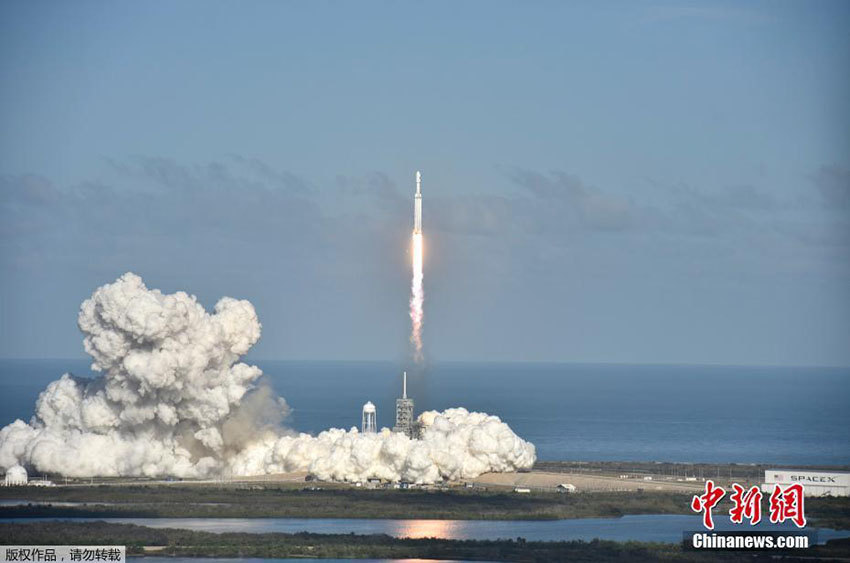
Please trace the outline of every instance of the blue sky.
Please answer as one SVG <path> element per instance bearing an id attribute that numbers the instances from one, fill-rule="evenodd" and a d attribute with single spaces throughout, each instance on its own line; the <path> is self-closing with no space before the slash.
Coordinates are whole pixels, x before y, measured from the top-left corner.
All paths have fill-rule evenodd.
<path id="1" fill-rule="evenodd" d="M 256 306 L 265 330 L 255 357 L 404 360 L 407 353 L 408 243 L 413 172 L 422 169 L 426 244 L 425 347 L 430 361 L 461 359 L 667 363 L 850 365 L 850 5 L 845 2 L 181 2 L 5 2 L 0 9 L 0 238 L 0 357 L 68 357 L 82 355 L 75 311 L 92 290 L 131 269 L 162 291 L 187 290 L 210 308 L 221 295 L 249 298 Z"/>

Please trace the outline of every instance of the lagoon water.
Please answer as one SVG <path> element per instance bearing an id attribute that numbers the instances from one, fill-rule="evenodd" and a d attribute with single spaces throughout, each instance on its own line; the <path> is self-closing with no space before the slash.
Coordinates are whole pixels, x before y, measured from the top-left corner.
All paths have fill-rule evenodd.
<path id="1" fill-rule="evenodd" d="M 536 444 L 540 460 L 618 460 L 850 465 L 850 368 L 809 368 L 552 364 L 435 363 L 410 377 L 410 388 L 418 410 L 460 406 L 501 416 L 521 436 Z M 289 424 L 298 430 L 315 433 L 329 427 L 359 426 L 361 405 L 369 399 L 378 406 L 378 426 L 391 426 L 395 399 L 400 390 L 400 366 L 389 362 L 308 362 L 247 360 L 260 366 L 277 392 L 285 397 L 292 409 Z M 40 390 L 67 371 L 79 376 L 92 376 L 87 360 L 0 360 L 0 426 L 19 418 L 28 420 Z"/>
<path id="2" fill-rule="evenodd" d="M 700 515 L 628 515 L 618 518 L 591 518 L 560 520 L 526 520 L 504 521 L 469 520 L 437 520 L 268 518 L 75 518 L 74 521 L 101 521 L 132 524 L 156 528 L 178 528 L 217 533 L 290 533 L 305 532 L 331 534 L 383 534 L 400 538 L 435 538 L 465 540 L 490 540 L 524 538 L 529 541 L 609 540 L 678 543 L 682 541 L 684 532 L 704 531 Z M 798 530 L 789 521 L 780 525 L 762 521 L 756 526 L 746 529 L 769 532 Z M 850 530 L 842 531 L 818 528 L 816 540 L 820 543 L 837 538 L 850 537 Z M 742 528 L 719 515 L 715 515 L 716 531 L 734 531 Z M 0 519 L 0 522 L 45 520 L 44 518 Z M 814 533 L 814 529 L 806 528 L 806 533 Z M 47 518 L 51 520 L 62 520 L 62 518 Z"/>

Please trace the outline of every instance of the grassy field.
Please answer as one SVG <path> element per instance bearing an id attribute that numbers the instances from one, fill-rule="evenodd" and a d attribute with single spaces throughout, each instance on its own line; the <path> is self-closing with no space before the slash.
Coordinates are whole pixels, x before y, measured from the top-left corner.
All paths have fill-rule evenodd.
<path id="1" fill-rule="evenodd" d="M 450 559 L 527 562 L 550 561 L 610 562 L 633 561 L 651 562 L 773 561 L 780 552 L 697 552 L 684 549 L 681 545 L 599 541 L 529 542 L 521 538 L 505 541 L 469 541 L 426 539 L 397 539 L 384 535 L 362 535 L 286 534 L 211 533 L 172 529 L 154 529 L 127 524 L 51 522 L 41 522 L 37 524 L 0 523 L 0 535 L 9 545 L 126 545 L 129 555 L 181 556 L 186 557 L 293 558 L 413 558 Z M 825 546 L 788 554 L 784 561 L 810 561 L 822 559 L 845 559 L 850 557 L 850 541 L 837 541 Z"/>
<path id="2" fill-rule="evenodd" d="M 0 506 L 0 517 L 71 516 L 100 517 L 255 517 L 374 518 L 483 519 L 553 519 L 595 517 L 613 517 L 629 514 L 687 513 L 690 499 L 687 495 L 654 493 L 589 493 L 572 495 L 543 493 L 522 495 L 507 492 L 392 490 L 360 490 L 356 489 L 306 490 L 286 488 L 266 488 L 262 490 L 211 487 L 151 486 L 102 486 L 83 488 L 26 489 L 26 499 L 32 506 Z M 84 506 L 47 506 L 54 502 L 89 503 Z M 17 497 L 7 489 L 0 491 L 0 498 L 20 498 L 20 489 Z"/>
<path id="3" fill-rule="evenodd" d="M 555 519 L 621 516 L 627 514 L 690 514 L 690 495 L 658 492 L 610 492 L 567 494 L 537 493 L 519 495 L 514 493 L 459 489 L 443 491 L 403 490 L 367 490 L 348 488 L 313 490 L 288 487 L 250 488 L 187 485 L 114 486 L 34 488 L 0 488 L 0 499 L 22 499 L 33 504 L 22 506 L 0 506 L 0 517 L 76 516 L 81 517 L 262 517 L 468 519 L 512 520 L 517 519 Z M 806 513 L 812 525 L 850 530 L 850 498 L 811 498 L 806 500 Z M 728 512 L 728 496 L 714 512 L 719 515 Z M 52 505 L 66 502 L 86 504 L 74 506 Z"/>

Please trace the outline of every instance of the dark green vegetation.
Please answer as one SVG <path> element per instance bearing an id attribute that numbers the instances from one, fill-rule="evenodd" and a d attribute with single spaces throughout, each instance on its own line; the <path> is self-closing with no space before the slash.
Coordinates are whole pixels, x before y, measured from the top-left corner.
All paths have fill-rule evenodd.
<path id="1" fill-rule="evenodd" d="M 266 487 L 262 490 L 174 485 L 170 486 L 113 486 L 0 490 L 0 498 L 20 498 L 23 493 L 33 506 L 0 507 L 0 517 L 70 516 L 93 517 L 264 517 L 466 519 L 552 519 L 619 516 L 629 514 L 688 513 L 690 496 L 671 493 L 585 493 L 572 495 L 547 493 L 520 495 L 510 492 L 486 492 L 459 490 L 446 491 L 333 489 L 327 490 L 308 490 Z M 71 502 L 90 503 L 84 506 L 46 506 L 51 502 Z"/>
<path id="2" fill-rule="evenodd" d="M 850 530 L 850 497 L 842 497 L 838 498 L 810 498 L 805 500 L 805 512 L 809 525 L 813 525 L 819 527 L 846 530 Z"/>
<path id="3" fill-rule="evenodd" d="M 514 493 L 459 489 L 446 491 L 400 490 L 367 490 L 348 488 L 313 490 L 267 487 L 261 489 L 192 485 L 119 486 L 28 488 L 0 488 L 0 499 L 25 499 L 33 504 L 26 506 L 0 506 L 0 517 L 37 517 L 41 516 L 86 517 L 263 517 L 467 519 L 513 520 L 518 519 L 554 519 L 621 516 L 627 514 L 690 514 L 690 494 L 657 492 L 608 492 L 567 494 L 539 493 L 520 495 Z M 808 498 L 806 502 L 806 514 L 811 525 L 840 529 L 850 529 L 850 498 Z M 730 506 L 728 496 L 715 510 L 715 514 L 727 514 Z M 55 506 L 53 502 L 88 503 L 77 506 Z M 763 511 L 768 510 L 764 499 Z"/>
<path id="4" fill-rule="evenodd" d="M 742 561 L 774 560 L 779 553 L 701 552 L 684 550 L 680 545 L 601 541 L 581 542 L 528 542 L 521 538 L 507 541 L 467 541 L 428 539 L 397 539 L 384 535 L 370 535 L 280 534 L 214 533 L 169 529 L 154 529 L 127 524 L 50 522 L 36 524 L 0 523 L 0 537 L 8 544 L 31 545 L 127 545 L 128 554 L 170 555 L 187 557 L 330 558 L 421 558 L 510 561 L 575 561 L 596 562 L 619 561 L 668 562 Z M 801 553 L 809 560 L 825 557 L 835 558 L 850 557 L 850 541 L 836 541 L 827 546 L 806 550 Z"/>

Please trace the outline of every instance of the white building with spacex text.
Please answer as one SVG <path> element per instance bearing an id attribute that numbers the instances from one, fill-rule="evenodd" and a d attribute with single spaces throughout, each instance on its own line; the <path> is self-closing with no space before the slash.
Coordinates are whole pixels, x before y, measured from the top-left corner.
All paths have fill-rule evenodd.
<path id="1" fill-rule="evenodd" d="M 850 472 L 837 472 L 817 471 L 798 469 L 766 469 L 765 474 L 765 480 L 762 486 L 762 491 L 766 494 L 771 494 L 778 483 L 783 488 L 789 485 L 800 484 L 804 486 L 804 493 L 806 497 L 823 496 L 850 496 Z"/>

